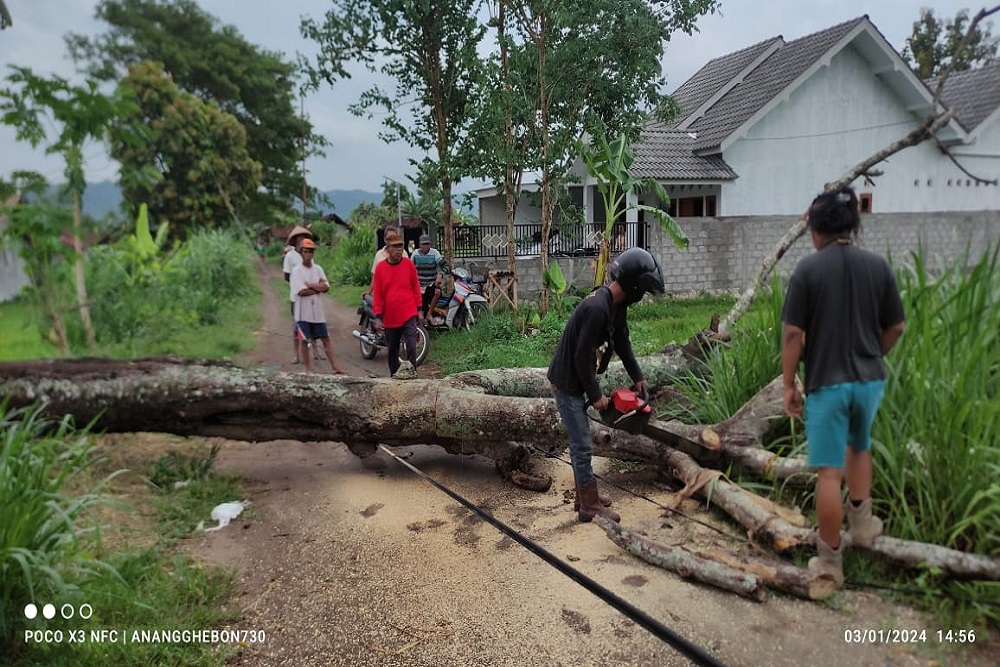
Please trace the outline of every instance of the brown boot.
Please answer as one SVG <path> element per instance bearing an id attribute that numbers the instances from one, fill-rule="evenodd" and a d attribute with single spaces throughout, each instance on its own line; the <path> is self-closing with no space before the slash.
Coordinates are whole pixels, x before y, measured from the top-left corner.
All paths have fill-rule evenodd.
<path id="1" fill-rule="evenodd" d="M 809 559 L 808 565 L 808 570 L 812 573 L 819 575 L 827 575 L 832 577 L 838 586 L 842 586 L 844 582 L 843 569 L 842 571 L 843 539 L 837 549 L 834 549 L 829 546 L 817 535 L 816 539 L 818 555 Z"/>
<path id="2" fill-rule="evenodd" d="M 849 499 L 846 505 L 846 512 L 852 544 L 865 547 L 871 547 L 876 537 L 883 533 L 883 522 L 872 514 L 872 502 L 870 498 L 863 501 L 860 506 L 855 507 Z"/>
<path id="3" fill-rule="evenodd" d="M 581 504 L 578 514 L 578 520 L 581 522 L 590 522 L 595 516 L 600 515 L 605 517 L 615 522 L 620 522 L 620 516 L 611 510 L 606 508 L 600 501 L 596 480 L 592 480 L 588 485 L 578 487 L 578 495 Z"/>
<path id="4" fill-rule="evenodd" d="M 580 502 L 580 489 L 579 485 L 576 485 L 576 493 L 573 508 L 575 512 L 579 511 L 581 503 Z M 612 504 L 612 500 L 608 497 L 604 495 L 599 493 L 599 500 L 602 505 L 609 508 Z"/>

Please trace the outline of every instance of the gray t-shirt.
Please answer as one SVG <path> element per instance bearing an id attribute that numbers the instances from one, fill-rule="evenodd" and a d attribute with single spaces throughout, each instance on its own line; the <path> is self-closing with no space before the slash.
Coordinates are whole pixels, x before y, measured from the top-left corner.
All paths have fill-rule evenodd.
<path id="1" fill-rule="evenodd" d="M 807 394 L 824 386 L 848 382 L 857 382 L 884 379 L 885 372 L 882 360 L 882 331 L 905 320 L 903 307 L 895 278 L 887 261 L 875 253 L 834 241 L 798 263 L 790 281 L 782 312 L 782 321 L 805 330 L 805 385 Z"/>

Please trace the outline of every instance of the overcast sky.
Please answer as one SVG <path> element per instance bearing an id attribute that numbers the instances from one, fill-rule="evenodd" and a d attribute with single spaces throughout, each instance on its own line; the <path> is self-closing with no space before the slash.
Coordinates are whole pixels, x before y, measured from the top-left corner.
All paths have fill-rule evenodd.
<path id="1" fill-rule="evenodd" d="M 938 17 L 953 17 L 958 10 L 968 8 L 973 13 L 985 5 L 972 5 L 965 1 L 877 0 L 723 0 L 721 13 L 701 18 L 695 35 L 676 34 L 667 46 L 663 66 L 669 92 L 677 88 L 709 60 L 780 34 L 788 41 L 867 13 L 889 42 L 900 52 L 922 7 L 932 7 Z M 383 177 L 400 179 L 412 172 L 407 159 L 420 156 L 403 144 L 387 145 L 379 140 L 380 121 L 356 118 L 346 110 L 364 88 L 366 72 L 359 70 L 355 79 L 326 88 L 305 98 L 305 111 L 317 130 L 332 142 L 326 158 L 312 158 L 307 164 L 311 182 L 321 189 L 347 189 L 380 190 Z M 13 18 L 13 27 L 0 32 L 0 60 L 3 79 L 9 72 L 7 64 L 28 65 L 38 74 L 74 77 L 74 67 L 66 52 L 63 36 L 70 31 L 92 35 L 103 33 L 106 27 L 92 18 L 97 0 L 5 0 Z M 312 43 L 302 39 L 298 29 L 301 16 L 321 17 L 330 3 L 324 0 L 196 0 L 202 8 L 226 24 L 234 25 L 248 41 L 284 55 L 293 61 L 298 53 L 309 55 L 315 51 Z M 58 159 L 44 156 L 43 151 L 15 141 L 13 130 L 0 124 L 0 176 L 7 177 L 16 169 L 35 169 L 54 182 L 61 181 L 62 166 Z M 116 167 L 100 145 L 92 145 L 86 152 L 89 180 L 116 179 Z"/>

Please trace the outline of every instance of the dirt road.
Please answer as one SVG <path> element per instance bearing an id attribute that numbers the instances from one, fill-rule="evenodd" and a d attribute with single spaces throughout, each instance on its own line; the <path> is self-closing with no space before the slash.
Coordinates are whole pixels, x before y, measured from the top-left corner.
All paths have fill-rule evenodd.
<path id="1" fill-rule="evenodd" d="M 205 560 L 238 569 L 235 604 L 244 613 L 240 628 L 265 631 L 266 642 L 245 647 L 236 665 L 690 665 L 671 648 L 380 451 L 361 461 L 337 443 L 226 442 L 216 467 L 242 476 L 255 512 L 221 531 L 192 538 L 188 546 Z M 395 450 L 413 464 L 515 528 L 728 665 L 772 666 L 995 664 L 997 643 L 960 654 L 935 643 L 935 623 L 906 608 L 887 604 L 869 592 L 846 591 L 827 603 L 812 603 L 773 595 L 763 605 L 685 581 L 622 552 L 594 525 L 577 523 L 565 492 L 573 487 L 571 468 L 560 460 L 546 459 L 539 464 L 557 480 L 546 494 L 523 491 L 501 480 L 489 460 L 448 455 L 437 447 L 417 446 Z M 649 502 L 611 490 L 624 524 L 666 543 L 742 540 L 734 530 L 729 538 L 685 519 L 663 517 L 662 510 Z M 273 288 L 276 271 L 269 270 L 263 280 L 265 321 L 255 351 L 244 363 L 292 371 L 290 339 L 273 334 L 290 328 L 286 302 Z M 387 375 L 384 352 L 371 362 L 363 360 L 349 330 L 356 322 L 353 310 L 329 302 L 328 318 L 339 363 L 354 375 Z M 844 643 L 845 629 L 924 628 L 930 636 L 923 644 L 860 645 Z M 598 460 L 599 472 L 663 504 L 670 502 L 673 493 L 647 472 L 615 472 Z M 694 503 L 684 503 L 683 511 L 714 521 Z"/>

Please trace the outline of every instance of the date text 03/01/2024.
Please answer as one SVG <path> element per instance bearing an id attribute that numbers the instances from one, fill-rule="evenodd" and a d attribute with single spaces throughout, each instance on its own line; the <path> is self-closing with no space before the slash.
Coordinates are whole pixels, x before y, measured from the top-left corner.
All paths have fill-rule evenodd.
<path id="1" fill-rule="evenodd" d="M 878 628 L 846 628 L 844 632 L 844 642 L 850 644 L 923 644 L 929 641 L 941 643 L 971 644 L 976 642 L 975 629 L 942 629 L 930 630 L 924 629 Z"/>

